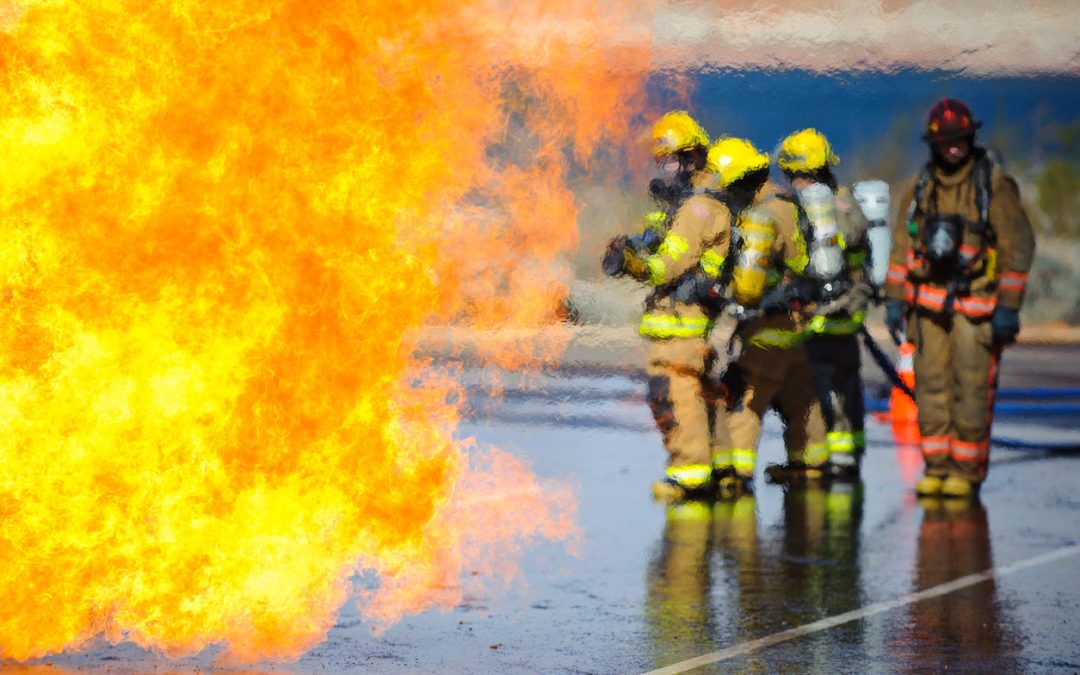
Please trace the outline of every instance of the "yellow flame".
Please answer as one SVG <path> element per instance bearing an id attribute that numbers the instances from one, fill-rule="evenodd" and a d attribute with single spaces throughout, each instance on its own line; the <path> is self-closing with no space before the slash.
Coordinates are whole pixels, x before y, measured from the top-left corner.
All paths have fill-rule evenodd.
<path id="1" fill-rule="evenodd" d="M 513 3 L 421 1 L 41 1 L 0 4 L 0 205 L 6 239 L 0 254 L 0 563 L 0 657 L 21 660 L 83 646 L 99 635 L 180 656 L 223 642 L 231 659 L 294 658 L 324 639 L 344 601 L 357 596 L 367 617 L 383 624 L 426 607 L 454 605 L 462 567 L 490 568 L 530 537 L 563 538 L 572 530 L 573 498 L 565 489 L 541 486 L 524 463 L 494 449 L 480 454 L 455 439 L 454 384 L 413 359 L 410 332 L 431 319 L 477 327 L 535 328 L 552 320 L 565 272 L 563 260 L 576 244 L 575 205 L 567 183 L 568 151 L 584 165 L 598 144 L 625 140 L 628 108 L 640 103 L 647 57 L 636 48 L 586 49 L 591 32 L 616 30 L 617 15 L 608 3 L 551 4 L 524 13 Z M 497 358 L 507 366 L 538 355 L 522 341 Z M 374 569 L 382 584 L 359 595 L 349 578 Z M 572 35 L 561 33 L 559 15 L 579 18 Z"/>

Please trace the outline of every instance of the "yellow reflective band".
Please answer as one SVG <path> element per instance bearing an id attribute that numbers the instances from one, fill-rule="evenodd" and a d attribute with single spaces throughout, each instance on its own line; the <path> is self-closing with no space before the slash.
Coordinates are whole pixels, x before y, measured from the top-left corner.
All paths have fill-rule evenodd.
<path id="1" fill-rule="evenodd" d="M 712 451 L 712 462 L 714 469 L 722 469 L 730 467 L 732 464 L 732 451 L 728 450 L 721 451 Z"/>
<path id="2" fill-rule="evenodd" d="M 688 240 L 680 235 L 669 233 L 661 243 L 657 251 L 658 255 L 667 255 L 674 261 L 679 260 L 689 249 L 689 245 Z"/>
<path id="3" fill-rule="evenodd" d="M 685 488 L 693 489 L 703 487 L 711 481 L 712 469 L 711 465 L 699 464 L 688 465 L 668 467 L 665 472 L 666 478 Z"/>
<path id="4" fill-rule="evenodd" d="M 652 211 L 647 213 L 646 214 L 644 220 L 647 225 L 656 228 L 662 227 L 667 222 L 667 214 L 662 211 Z"/>
<path id="5" fill-rule="evenodd" d="M 756 449 L 742 449 L 736 448 L 731 451 L 732 457 L 732 463 L 738 475 L 752 475 L 756 461 Z"/>
<path id="6" fill-rule="evenodd" d="M 829 454 L 827 443 L 823 442 L 809 444 L 803 452 L 803 463 L 810 466 L 817 466 L 822 464 L 828 460 Z"/>
<path id="7" fill-rule="evenodd" d="M 688 500 L 667 506 L 667 521 L 696 522 L 708 522 L 711 518 L 711 509 L 705 502 L 698 500 Z"/>
<path id="8" fill-rule="evenodd" d="M 712 278 L 717 278 L 720 274 L 725 258 L 718 253 L 712 250 L 707 250 L 702 255 L 700 261 L 700 266 L 707 275 Z"/>
<path id="9" fill-rule="evenodd" d="M 805 254 L 800 254 L 791 258 L 785 259 L 785 265 L 791 270 L 797 274 L 802 274 L 809 263 L 809 257 Z"/>
<path id="10" fill-rule="evenodd" d="M 837 232 L 837 242 L 841 250 L 846 250 L 846 243 L 842 232 Z"/>
<path id="11" fill-rule="evenodd" d="M 775 226 L 770 219 L 763 222 L 752 218 L 745 218 L 740 221 L 740 227 L 745 237 L 752 238 L 757 235 L 772 242 L 775 238 L 776 234 Z"/>
<path id="12" fill-rule="evenodd" d="M 777 329 L 765 329 L 758 332 L 750 338 L 749 343 L 755 346 L 765 348 L 777 348 L 786 349 L 795 347 L 802 344 L 807 339 L 807 334 L 800 331 L 792 331 Z"/>
<path id="13" fill-rule="evenodd" d="M 816 316 L 810 319 L 806 329 L 807 333 L 813 334 L 848 335 L 855 334 L 863 324 L 866 312 L 857 312 L 851 318 L 840 318 L 821 316 Z"/>
<path id="14" fill-rule="evenodd" d="M 855 446 L 853 436 L 850 432 L 829 432 L 827 435 L 827 446 L 830 453 L 853 453 Z"/>
<path id="15" fill-rule="evenodd" d="M 667 315 L 655 315 L 646 313 L 642 317 L 639 326 L 639 333 L 644 336 L 662 339 L 677 337 L 704 337 L 713 326 L 713 321 L 703 317 L 682 317 Z"/>
<path id="16" fill-rule="evenodd" d="M 800 219 L 799 207 L 796 204 L 792 203 L 793 215 L 796 226 L 793 230 L 792 235 L 792 240 L 799 249 L 804 252 L 806 251 L 806 242 L 803 236 L 802 228 L 798 226 Z"/>
<path id="17" fill-rule="evenodd" d="M 666 281 L 665 277 L 666 269 L 663 260 L 657 255 L 652 255 L 646 260 L 646 264 L 649 274 L 649 280 L 652 285 L 657 286 L 662 285 Z"/>

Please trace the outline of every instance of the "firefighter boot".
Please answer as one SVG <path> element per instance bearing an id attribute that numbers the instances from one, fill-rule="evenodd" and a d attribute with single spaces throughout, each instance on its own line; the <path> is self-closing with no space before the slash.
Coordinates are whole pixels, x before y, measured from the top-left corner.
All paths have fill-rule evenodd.
<path id="1" fill-rule="evenodd" d="M 752 494 L 753 490 L 752 485 L 752 476 L 746 476 L 738 474 L 732 470 L 723 473 L 717 480 L 718 496 L 722 499 L 736 499 L 745 495 Z"/>
<path id="2" fill-rule="evenodd" d="M 666 480 L 654 482 L 652 488 L 652 493 L 654 500 L 658 502 L 672 504 L 683 500 L 687 497 L 688 491 L 682 486 L 674 482 Z"/>
<path id="3" fill-rule="evenodd" d="M 958 499 L 970 499 L 974 498 L 978 491 L 978 485 L 962 477 L 951 475 L 944 479 L 941 485 L 941 493 L 943 497 Z"/>
<path id="4" fill-rule="evenodd" d="M 915 490 L 918 496 L 941 496 L 943 485 L 944 480 L 940 476 L 925 475 L 916 483 Z"/>
<path id="5" fill-rule="evenodd" d="M 669 504 L 677 503 L 689 499 L 700 499 L 707 498 L 713 493 L 715 486 L 712 480 L 689 486 L 668 478 L 652 483 L 652 493 L 654 501 Z"/>
<path id="6" fill-rule="evenodd" d="M 818 482 L 825 476 L 824 465 L 809 465 L 802 462 L 790 461 L 785 464 L 773 464 L 766 467 L 765 472 L 768 481 L 775 484 L 799 484 Z"/>

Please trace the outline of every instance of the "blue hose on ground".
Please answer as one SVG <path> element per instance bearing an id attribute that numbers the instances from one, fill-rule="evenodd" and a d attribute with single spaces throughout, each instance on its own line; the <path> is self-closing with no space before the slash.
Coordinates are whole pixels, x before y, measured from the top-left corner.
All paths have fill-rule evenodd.
<path id="1" fill-rule="evenodd" d="M 1072 388 L 1014 388 L 1010 389 L 1001 389 L 996 394 L 998 399 L 1006 398 L 1015 399 L 1063 399 L 1080 398 L 1080 389 Z"/>
<path id="2" fill-rule="evenodd" d="M 997 401 L 994 409 L 995 415 L 1065 416 L 1075 415 L 1080 417 L 1080 403 L 1068 403 L 1052 404 L 1025 402 Z M 889 399 L 871 398 L 866 398 L 866 411 L 871 412 L 887 412 L 889 408 Z"/>
<path id="3" fill-rule="evenodd" d="M 1003 389 L 998 391 L 994 411 L 996 415 L 1051 416 L 1080 416 L 1080 401 L 1065 403 L 1037 403 L 1032 401 L 1043 400 L 1059 400 L 1080 398 L 1080 389 L 1025 388 Z M 1061 443 L 1034 442 L 993 436 L 992 441 L 994 445 L 1011 449 L 1040 450 L 1053 453 L 1067 453 L 1080 452 L 1080 441 Z M 869 412 L 889 412 L 889 399 L 867 397 L 865 409 Z M 1011 399 L 1004 402 L 1000 399 Z"/>

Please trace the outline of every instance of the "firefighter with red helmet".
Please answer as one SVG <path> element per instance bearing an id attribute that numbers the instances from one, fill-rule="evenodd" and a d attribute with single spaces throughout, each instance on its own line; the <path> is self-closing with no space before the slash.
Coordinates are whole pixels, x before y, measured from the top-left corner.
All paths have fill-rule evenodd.
<path id="1" fill-rule="evenodd" d="M 980 125 L 964 102 L 944 98 L 930 109 L 923 138 L 930 147 L 931 160 L 903 187 L 894 224 L 893 248 L 886 283 L 886 322 L 895 339 L 903 331 L 915 346 L 914 363 L 918 417 L 925 473 L 915 488 L 920 495 L 938 495 L 949 498 L 974 498 L 988 471 L 991 421 L 1001 348 L 1015 341 L 1020 328 L 1019 313 L 1035 248 L 1033 230 L 1024 211 L 1016 182 L 974 142 Z"/>

